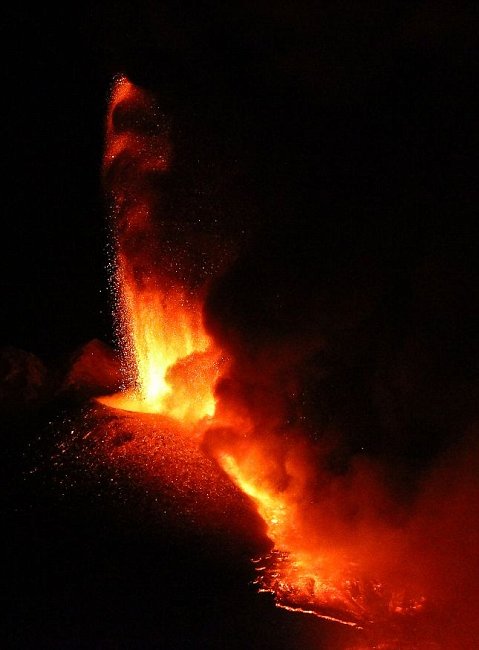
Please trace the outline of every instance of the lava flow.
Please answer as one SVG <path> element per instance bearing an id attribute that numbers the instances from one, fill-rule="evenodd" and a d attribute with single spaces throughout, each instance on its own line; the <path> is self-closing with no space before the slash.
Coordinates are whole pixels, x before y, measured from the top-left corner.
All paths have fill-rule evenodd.
<path id="1" fill-rule="evenodd" d="M 159 113 L 152 98 L 121 75 L 114 84 L 107 118 L 104 163 L 105 184 L 112 201 L 112 231 L 114 242 L 113 276 L 112 281 L 116 304 L 116 317 L 123 360 L 125 387 L 120 393 L 98 399 L 103 405 L 127 411 L 157 413 L 173 418 L 183 425 L 194 424 L 206 417 L 212 430 L 216 426 L 214 388 L 225 363 L 221 352 L 203 328 L 201 296 L 184 288 L 169 268 L 158 268 L 158 259 L 165 259 L 160 250 L 161 235 L 152 214 L 161 177 L 168 174 L 173 154 L 167 119 Z M 259 580 L 262 589 L 275 592 L 278 605 L 305 610 L 300 601 L 315 601 L 312 606 L 317 615 L 354 625 L 360 608 L 336 586 L 321 577 L 330 559 L 308 556 L 304 551 L 293 554 L 294 547 L 303 547 L 292 533 L 295 517 L 293 502 L 262 479 L 267 463 L 266 455 L 251 440 L 248 453 L 237 459 L 233 451 L 217 454 L 213 448 L 209 450 L 229 477 L 256 505 L 268 528 L 268 536 L 277 545 L 272 558 L 281 557 L 282 577 L 278 567 L 265 569 Z M 230 413 L 228 425 L 238 425 L 238 416 Z M 314 584 L 313 592 L 304 589 L 312 580 Z"/>
<path id="2" fill-rule="evenodd" d="M 227 474 L 253 501 L 267 526 L 267 534 L 274 544 L 272 552 L 255 560 L 258 590 L 272 593 L 278 607 L 294 611 L 305 613 L 360 629 L 391 619 L 394 628 L 422 610 L 425 605 L 424 598 L 416 591 L 386 584 L 375 578 L 376 565 L 364 561 L 367 553 L 373 551 L 375 544 L 363 538 L 363 533 L 341 521 L 341 512 L 331 513 L 338 496 L 330 497 L 331 485 L 324 484 L 320 490 L 316 480 L 314 462 L 318 457 L 318 450 L 297 435 L 291 433 L 286 440 L 274 433 L 263 431 L 260 438 L 245 421 L 236 424 L 236 429 L 212 426 L 206 434 L 206 446 L 210 454 L 214 455 Z M 390 552 L 394 553 L 395 535 L 375 522 L 374 532 L 379 539 L 387 532 Z M 331 528 L 341 528 L 341 536 L 336 530 L 331 534 Z M 347 498 L 344 494 L 344 504 L 347 508 Z M 247 435 L 237 434 L 240 429 Z M 381 561 L 378 553 L 378 566 Z"/>

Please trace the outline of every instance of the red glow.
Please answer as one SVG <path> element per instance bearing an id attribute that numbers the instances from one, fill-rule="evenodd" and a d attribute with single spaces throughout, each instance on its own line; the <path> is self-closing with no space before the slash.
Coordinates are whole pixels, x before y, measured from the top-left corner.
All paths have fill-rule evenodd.
<path id="1" fill-rule="evenodd" d="M 189 472 L 197 471 L 198 490 L 210 490 L 219 500 L 225 493 L 211 466 L 214 458 L 231 481 L 251 500 L 263 520 L 274 549 L 255 563 L 259 590 L 273 593 L 277 605 L 288 610 L 303 612 L 360 629 L 379 623 L 384 643 L 366 646 L 388 649 L 441 647 L 413 641 L 400 645 L 398 627 L 422 616 L 429 603 L 428 578 L 411 569 L 409 550 L 413 533 L 385 524 L 383 514 L 394 510 L 375 467 L 359 459 L 346 477 L 318 478 L 322 448 L 307 441 L 302 431 L 282 430 L 281 414 L 275 414 L 275 403 L 268 405 L 261 419 L 247 405 L 215 395 L 215 385 L 231 368 L 220 349 L 204 329 L 202 316 L 203 302 L 201 290 L 192 290 L 184 280 L 159 267 L 154 253 L 162 238 L 152 211 L 157 199 L 150 176 L 169 173 L 173 154 L 167 119 L 159 114 L 151 97 L 120 76 L 113 87 L 106 125 L 104 173 L 112 205 L 112 226 L 115 248 L 112 279 L 116 302 L 116 318 L 123 359 L 124 391 L 98 399 L 103 405 L 130 412 L 160 414 L 165 417 L 127 414 L 130 429 L 141 432 L 132 441 L 111 450 L 112 461 L 128 459 L 154 477 L 166 471 L 162 451 L 166 436 L 171 447 L 176 440 L 179 455 L 169 454 L 179 467 L 185 458 L 193 459 Z M 199 458 L 208 458 L 203 475 Z M 362 513 L 357 519 L 349 513 Z"/>
<path id="2" fill-rule="evenodd" d="M 209 450 L 229 477 L 254 503 L 267 528 L 267 533 L 274 545 L 273 553 L 264 560 L 264 567 L 257 566 L 259 589 L 274 592 L 278 606 L 310 613 L 350 625 L 368 622 L 372 615 L 355 566 L 344 550 L 322 543 L 322 531 L 304 524 L 303 514 L 309 478 L 314 471 L 311 465 L 312 450 L 298 440 L 286 446 L 280 438 L 265 430 L 260 442 L 248 433 L 254 426 L 248 415 L 242 418 L 232 409 L 216 413 L 214 387 L 221 373 L 221 354 L 203 328 L 201 297 L 185 289 L 180 282 L 156 269 L 150 246 L 157 236 L 151 214 L 154 191 L 145 179 L 149 172 L 168 174 L 172 150 L 165 121 L 160 119 L 152 99 L 124 77 L 118 77 L 113 89 L 108 115 L 104 167 L 113 201 L 112 214 L 116 251 L 114 278 L 117 306 L 117 320 L 124 359 L 125 389 L 117 394 L 100 398 L 102 404 L 127 411 L 164 414 L 180 422 L 178 431 L 207 417 L 212 428 L 222 425 L 236 431 L 241 443 L 218 448 L 213 444 Z M 129 453 L 140 456 L 149 465 L 148 455 L 155 446 L 155 437 L 150 433 L 150 443 L 144 441 L 139 453 L 136 442 L 129 446 Z M 145 113 L 154 119 L 147 130 L 141 129 Z M 119 160 L 125 166 L 114 169 Z M 385 607 L 391 607 L 390 594 Z"/>
<path id="3" fill-rule="evenodd" d="M 112 227 L 116 245 L 113 282 L 117 306 L 117 320 L 124 359 L 125 389 L 118 394 L 101 398 L 103 404 L 128 411 L 162 413 L 181 420 L 194 422 L 204 417 L 213 415 L 215 406 L 213 388 L 218 375 L 220 354 L 204 330 L 202 322 L 202 306 L 198 298 L 187 291 L 174 279 L 162 277 L 161 270 L 153 275 L 149 266 L 151 251 L 157 237 L 151 216 L 152 189 L 148 183 L 148 173 L 168 173 L 171 148 L 166 120 L 159 115 L 151 98 L 121 75 L 114 84 L 106 123 L 106 142 L 104 158 L 104 171 L 112 200 Z M 148 128 L 144 128 L 145 115 L 149 118 Z M 113 167 L 119 164 L 119 171 Z"/>

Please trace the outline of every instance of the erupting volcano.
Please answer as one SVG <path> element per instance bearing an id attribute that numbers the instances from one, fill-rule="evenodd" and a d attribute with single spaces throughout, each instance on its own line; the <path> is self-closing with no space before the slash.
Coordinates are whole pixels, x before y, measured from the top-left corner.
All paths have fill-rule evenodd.
<path id="1" fill-rule="evenodd" d="M 435 600 L 437 589 L 428 585 L 428 572 L 435 572 L 435 561 L 424 572 L 413 565 L 425 555 L 415 547 L 425 530 L 394 497 L 380 463 L 359 454 L 344 458 L 342 470 L 330 471 L 336 449 L 333 432 L 311 436 L 300 403 L 304 362 L 323 346 L 315 334 L 297 344 L 278 351 L 249 349 L 216 323 L 209 292 L 218 293 L 206 276 L 196 278 L 181 244 L 192 235 L 165 211 L 167 178 L 176 162 L 171 120 L 159 109 L 155 96 L 120 75 L 114 80 L 107 117 L 103 172 L 104 185 L 110 206 L 111 256 L 111 287 L 123 379 L 121 391 L 95 399 L 99 406 L 87 416 L 99 424 L 109 461 L 136 468 L 135 477 L 153 489 L 157 478 L 175 485 L 181 463 L 188 473 L 188 486 L 205 505 L 213 493 L 217 509 L 222 499 L 231 504 L 236 498 L 223 481 L 225 476 L 254 508 L 263 522 L 269 548 L 252 559 L 258 591 L 271 593 L 277 606 L 349 627 L 361 636 L 354 647 L 409 648 L 442 648 L 435 630 L 440 619 Z M 118 419 L 109 424 L 111 408 Z"/>
<path id="2" fill-rule="evenodd" d="M 221 408 L 216 414 L 215 386 L 224 374 L 226 362 L 223 353 L 206 332 L 203 323 L 202 287 L 191 288 L 180 283 L 185 271 L 173 265 L 159 269 L 156 256 L 165 261 L 165 254 L 160 252 L 164 236 L 154 216 L 155 194 L 162 175 L 168 174 L 173 154 L 167 118 L 159 113 L 153 98 L 120 75 L 113 86 L 107 120 L 104 172 L 108 192 L 112 202 L 111 228 L 114 241 L 114 258 L 112 262 L 112 285 L 115 297 L 117 322 L 123 362 L 125 388 L 118 393 L 97 399 L 101 404 L 126 411 L 155 413 L 175 419 L 183 427 L 206 431 L 204 448 L 215 457 L 230 479 L 257 505 L 259 513 L 266 523 L 269 537 L 276 546 L 263 568 L 255 567 L 262 573 L 258 580 L 261 588 L 274 592 L 278 604 L 353 625 L 369 617 L 361 590 L 356 586 L 357 598 L 348 587 L 350 578 L 341 575 L 336 567 L 338 559 L 317 556 L 315 548 L 303 549 L 299 504 L 310 467 L 308 460 L 300 461 L 300 454 L 308 456 L 303 443 L 296 441 L 288 450 L 278 436 L 271 449 L 265 449 L 249 435 L 255 424 L 236 413 Z M 217 432 L 230 429 L 245 440 L 241 449 L 218 450 L 215 440 Z M 289 469 L 288 481 L 297 483 L 296 487 L 279 488 L 274 475 L 281 472 L 279 458 L 285 455 L 297 457 L 295 476 L 293 462 Z"/>
<path id="3" fill-rule="evenodd" d="M 460 2 L 180 3 L 80 3 L 62 8 L 15 4 L 7 10 L 7 72 L 3 122 L 6 127 L 0 374 L 6 550 L 4 648 L 96 648 L 202 650 L 478 650 L 479 644 L 479 258 L 477 240 L 477 62 L 476 3 Z"/>

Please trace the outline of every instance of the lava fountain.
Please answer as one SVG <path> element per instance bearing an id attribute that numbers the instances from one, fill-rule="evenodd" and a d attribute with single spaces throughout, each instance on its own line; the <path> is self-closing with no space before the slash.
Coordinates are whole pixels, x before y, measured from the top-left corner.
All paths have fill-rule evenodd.
<path id="1" fill-rule="evenodd" d="M 111 201 L 111 226 L 113 239 L 112 282 L 115 301 L 115 316 L 122 354 L 125 385 L 120 393 L 99 399 L 103 404 L 120 409 L 138 412 L 162 413 L 183 421 L 193 422 L 214 414 L 213 388 L 217 377 L 221 354 L 205 331 L 202 322 L 202 306 L 199 297 L 179 283 L 173 271 L 177 271 L 171 260 L 158 270 L 158 260 L 164 259 L 163 255 L 156 255 L 161 235 L 151 214 L 163 175 L 168 175 L 172 154 L 168 121 L 158 110 L 148 93 L 136 87 L 124 76 L 119 76 L 113 85 L 106 123 L 106 141 L 103 164 L 103 174 L 107 191 Z"/>

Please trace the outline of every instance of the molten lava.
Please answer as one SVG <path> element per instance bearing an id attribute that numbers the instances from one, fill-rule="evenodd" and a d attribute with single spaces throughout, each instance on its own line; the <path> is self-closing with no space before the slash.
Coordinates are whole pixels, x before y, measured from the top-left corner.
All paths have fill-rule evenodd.
<path id="1" fill-rule="evenodd" d="M 114 251 L 112 284 L 116 302 L 116 318 L 123 359 L 125 389 L 118 394 L 101 398 L 103 404 L 128 411 L 161 413 L 185 421 L 194 422 L 214 413 L 215 405 L 213 391 L 221 355 L 205 332 L 202 322 L 202 306 L 199 299 L 161 269 L 155 272 L 154 252 L 159 238 L 152 216 L 154 197 L 161 176 L 168 173 L 171 155 L 171 146 L 166 118 L 159 113 L 151 97 L 120 75 L 113 86 L 106 125 L 106 142 L 103 167 L 105 182 L 112 201 L 112 224 Z"/>
<path id="2" fill-rule="evenodd" d="M 157 413 L 174 418 L 184 427 L 208 417 L 213 428 L 218 425 L 219 417 L 215 412 L 214 387 L 222 371 L 223 355 L 205 331 L 202 320 L 202 304 L 200 292 L 191 290 L 166 268 L 158 268 L 158 258 L 165 259 L 159 252 L 162 243 L 154 208 L 162 178 L 168 174 L 173 153 L 167 118 L 159 113 L 152 98 L 121 75 L 114 84 L 107 119 L 104 171 L 105 184 L 112 201 L 112 225 L 114 251 L 112 284 L 116 302 L 116 319 L 123 358 L 125 388 L 117 394 L 100 398 L 102 404 L 127 411 Z M 267 527 L 268 536 L 274 544 L 273 552 L 256 567 L 260 589 L 274 593 L 277 605 L 353 625 L 368 619 L 368 602 L 348 561 L 330 548 L 326 552 L 319 541 L 320 534 L 309 535 L 301 516 L 307 478 L 311 470 L 304 445 L 298 444 L 292 451 L 273 435 L 273 448 L 266 448 L 246 432 L 253 427 L 248 414 L 243 420 L 233 411 L 222 415 L 222 424 L 235 431 L 245 444 L 218 449 L 214 444 L 209 451 L 232 481 L 254 502 Z M 285 472 L 278 460 L 289 455 Z"/>
<path id="3" fill-rule="evenodd" d="M 130 388 L 115 395 L 101 398 L 102 403 L 120 409 L 139 412 L 163 413 L 180 420 L 195 421 L 214 414 L 215 404 L 213 394 L 213 388 L 218 372 L 219 356 L 203 329 L 201 321 L 201 311 L 196 304 L 191 305 L 179 290 L 174 289 L 164 293 L 152 282 L 150 287 L 135 290 L 133 283 L 125 282 L 121 296 L 123 332 L 126 354 L 125 366 L 127 370 Z"/>
<path id="4" fill-rule="evenodd" d="M 261 591 L 273 593 L 277 606 L 287 609 L 315 615 L 319 617 L 352 626 L 367 622 L 372 615 L 368 609 L 352 563 L 330 548 L 326 550 L 321 544 L 320 536 L 308 534 L 301 517 L 302 500 L 304 496 L 302 482 L 308 471 L 307 465 L 291 467 L 287 485 L 277 476 L 282 471 L 265 449 L 253 442 L 247 452 L 242 451 L 236 460 L 232 454 L 220 451 L 218 455 L 218 461 L 229 476 L 255 503 L 259 513 L 266 523 L 268 536 L 274 544 L 273 551 L 265 557 L 256 559 L 257 583 Z"/>
<path id="5" fill-rule="evenodd" d="M 120 75 L 113 86 L 106 124 L 106 142 L 103 168 L 105 185 L 111 201 L 111 227 L 114 247 L 111 268 L 117 330 L 123 359 L 124 389 L 117 394 L 98 398 L 103 405 L 126 411 L 162 414 L 177 421 L 167 425 L 147 420 L 150 416 L 137 416 L 142 435 L 122 443 L 114 454 L 123 457 L 129 453 L 155 476 L 163 470 L 165 430 L 170 442 L 195 426 L 196 436 L 185 437 L 182 444 L 200 475 L 198 459 L 205 449 L 211 464 L 214 458 L 227 476 L 253 502 L 263 520 L 274 550 L 254 562 L 260 591 L 272 592 L 277 605 L 362 629 L 379 620 L 384 644 L 367 647 L 402 648 L 433 647 L 426 645 L 399 645 L 398 617 L 407 622 L 426 606 L 421 590 L 405 588 L 395 573 L 391 584 L 381 578 L 381 568 L 388 565 L 381 556 L 385 545 L 391 558 L 404 540 L 380 521 L 390 503 L 371 504 L 381 492 L 371 477 L 370 467 L 364 466 L 354 475 L 317 480 L 320 465 L 315 444 L 306 441 L 301 431 L 293 436 L 280 427 L 281 415 L 270 423 L 273 406 L 266 407 L 267 416 L 259 419 L 250 403 L 222 405 L 219 392 L 215 398 L 215 385 L 231 368 L 222 351 L 205 330 L 202 317 L 204 288 L 189 282 L 162 236 L 162 182 L 169 172 L 174 154 L 168 119 L 159 112 L 152 97 Z M 205 485 L 214 474 L 208 465 Z M 353 519 L 357 513 L 367 513 L 363 520 Z M 398 551 L 395 567 L 405 557 Z M 255 389 L 245 381 L 250 395 Z"/>

